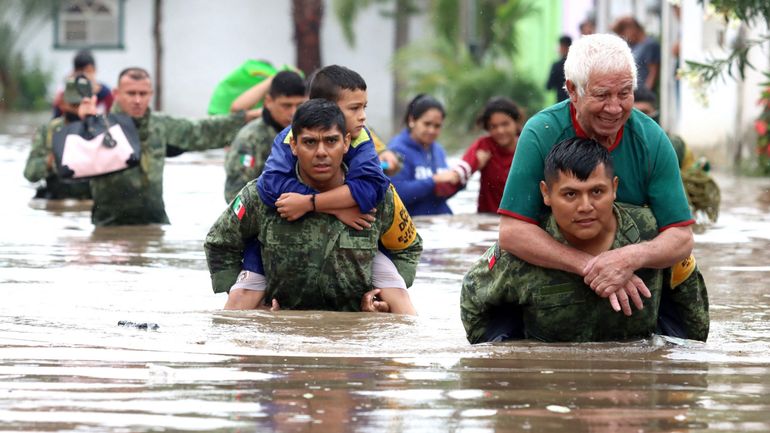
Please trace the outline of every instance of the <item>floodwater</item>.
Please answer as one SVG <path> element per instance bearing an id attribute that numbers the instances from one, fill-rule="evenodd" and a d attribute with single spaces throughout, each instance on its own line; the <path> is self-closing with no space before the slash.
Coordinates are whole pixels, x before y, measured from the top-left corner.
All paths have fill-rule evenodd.
<path id="1" fill-rule="evenodd" d="M 770 180 L 717 176 L 725 197 L 719 222 L 696 236 L 696 255 L 710 289 L 712 328 L 708 343 L 659 338 L 622 343 L 572 344 L 518 343 L 468 346 L 459 318 L 459 294 L 462 275 L 471 262 L 496 238 L 497 217 L 474 215 L 473 191 L 462 193 L 450 203 L 459 215 L 416 219 L 426 247 L 411 294 L 420 314 L 416 319 L 398 316 L 308 312 L 223 312 L 224 296 L 212 294 L 201 243 L 210 225 L 224 208 L 222 151 L 214 151 L 167 160 L 165 198 L 172 225 L 97 229 L 90 224 L 88 204 L 32 202 L 33 188 L 21 177 L 33 126 L 45 117 L 7 116 L 0 119 L 0 181 L 3 186 L 0 233 L 0 431 L 125 432 L 174 431 L 261 432 L 491 432 L 524 431 L 603 432 L 770 431 L 770 200 L 759 199 Z M 157 324 L 157 330 L 117 325 L 121 321 Z"/>

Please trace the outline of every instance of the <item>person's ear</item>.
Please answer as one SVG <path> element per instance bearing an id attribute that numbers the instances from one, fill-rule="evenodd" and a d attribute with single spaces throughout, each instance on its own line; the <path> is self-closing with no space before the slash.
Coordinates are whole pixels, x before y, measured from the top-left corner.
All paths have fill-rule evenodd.
<path id="1" fill-rule="evenodd" d="M 411 116 L 409 116 L 408 119 L 407 124 L 409 129 L 411 130 L 415 125 L 415 119 Z"/>
<path id="2" fill-rule="evenodd" d="M 619 183 L 619 178 L 616 176 L 614 176 L 613 179 L 613 201 L 616 200 L 617 196 L 617 191 Z"/>
<path id="3" fill-rule="evenodd" d="M 296 137 L 292 134 L 290 138 L 290 145 L 291 151 L 294 156 L 297 156 L 297 151 L 296 149 L 297 145 L 296 141 Z"/>
<path id="4" fill-rule="evenodd" d="M 345 133 L 344 139 L 344 153 L 347 153 L 349 149 L 351 142 L 352 138 L 350 133 Z"/>
<path id="5" fill-rule="evenodd" d="M 548 186 L 545 181 L 540 181 L 540 191 L 543 198 L 543 201 L 545 205 L 550 207 L 551 203 L 550 194 Z"/>

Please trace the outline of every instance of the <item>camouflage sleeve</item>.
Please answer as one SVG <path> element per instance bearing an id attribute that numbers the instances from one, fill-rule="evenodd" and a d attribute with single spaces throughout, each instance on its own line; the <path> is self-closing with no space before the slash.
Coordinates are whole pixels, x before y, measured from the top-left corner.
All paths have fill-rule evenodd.
<path id="1" fill-rule="evenodd" d="M 687 338 L 695 340 L 706 341 L 709 331 L 710 324 L 709 311 L 709 304 L 707 290 L 703 277 L 695 262 L 695 258 L 691 256 L 667 271 L 667 277 L 662 290 L 670 291 L 668 297 L 674 304 L 679 320 L 684 328 Z"/>
<path id="2" fill-rule="evenodd" d="M 496 242 L 474 263 L 463 279 L 460 303 L 461 317 L 468 341 L 472 344 L 486 342 L 485 336 L 492 317 L 492 313 L 505 305 L 518 304 L 520 299 L 516 286 L 515 277 L 522 271 L 521 267 L 522 263 L 510 254 L 502 252 Z"/>
<path id="3" fill-rule="evenodd" d="M 256 193 L 254 183 L 249 183 L 235 198 L 210 229 L 205 240 L 204 247 L 213 287 L 214 293 L 227 292 L 235 281 L 242 267 L 242 258 L 245 247 L 245 239 L 258 238 L 259 226 L 262 205 Z"/>
<path id="4" fill-rule="evenodd" d="M 422 241 L 406 208 L 401 201 L 393 186 L 391 184 L 378 211 L 383 219 L 382 229 L 380 235 L 380 242 L 385 249 L 388 256 L 409 288 L 413 284 L 422 251 Z"/>
<path id="5" fill-rule="evenodd" d="M 30 151 L 24 171 L 24 177 L 31 182 L 36 182 L 46 178 L 49 173 L 47 162 L 50 153 L 45 144 L 47 137 L 47 128 L 45 125 L 38 128 L 35 133 Z"/>
<path id="6" fill-rule="evenodd" d="M 262 171 L 266 157 L 272 144 L 273 137 L 266 134 L 267 129 L 258 127 L 258 119 L 239 129 L 227 152 L 225 162 L 226 179 L 225 188 L 225 199 L 229 203 L 242 188 L 250 181 L 257 178 Z"/>
<path id="7" fill-rule="evenodd" d="M 222 148 L 231 143 L 238 130 L 244 125 L 245 117 L 244 111 L 225 116 L 215 116 L 195 121 L 180 118 L 164 117 L 167 145 L 187 151 L 193 151 Z"/>

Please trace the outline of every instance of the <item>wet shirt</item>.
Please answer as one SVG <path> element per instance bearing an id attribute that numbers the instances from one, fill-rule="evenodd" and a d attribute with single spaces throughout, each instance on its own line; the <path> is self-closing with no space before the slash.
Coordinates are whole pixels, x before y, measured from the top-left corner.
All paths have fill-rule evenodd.
<path id="1" fill-rule="evenodd" d="M 139 165 L 126 170 L 90 180 L 94 203 L 92 214 L 92 223 L 98 226 L 121 225 L 164 224 L 169 223 L 163 199 L 163 173 L 166 157 L 178 151 L 199 150 L 222 148 L 231 142 L 233 138 L 244 122 L 243 112 L 227 116 L 212 117 L 194 121 L 152 112 L 148 109 L 147 113 L 141 118 L 134 118 L 141 141 L 141 160 Z"/>
<path id="2" fill-rule="evenodd" d="M 393 189 L 389 188 L 384 199 L 377 207 L 377 219 L 369 229 L 358 231 L 345 225 L 334 216 L 321 213 L 309 213 L 297 221 L 289 222 L 281 218 L 275 210 L 264 203 L 258 195 L 256 181 L 251 181 L 241 192 L 210 229 L 204 247 L 215 293 L 227 291 L 235 281 L 241 269 L 241 257 L 247 241 L 256 237 L 260 242 L 267 285 L 265 299 L 277 299 L 282 309 L 313 309 L 343 311 L 359 311 L 362 294 L 372 289 L 372 261 L 380 243 L 388 250 L 387 254 L 408 286 L 412 284 L 422 249 L 422 241 L 416 231 L 408 213 Z"/>
<path id="3" fill-rule="evenodd" d="M 57 117 L 45 125 L 40 126 L 36 131 L 24 170 L 24 177 L 31 182 L 37 182 L 45 180 L 45 185 L 38 188 L 35 198 L 58 199 L 90 199 L 91 195 L 88 181 L 64 181 L 60 179 L 54 168 L 47 163 L 53 156 L 53 135 L 68 123 L 63 117 Z"/>
<path id="4" fill-rule="evenodd" d="M 484 136 L 477 139 L 465 152 L 459 165 L 464 172 L 464 178 L 468 178 L 479 169 L 479 163 L 476 153 L 481 150 L 491 153 L 491 157 L 481 171 L 480 186 L 477 209 L 479 213 L 495 213 L 499 208 L 508 175 L 513 159 L 514 153 L 497 145 L 491 136 Z"/>
<path id="5" fill-rule="evenodd" d="M 617 201 L 638 205 L 648 205 L 652 210 L 658 222 L 660 230 L 673 226 L 689 225 L 693 222 L 681 179 L 676 155 L 670 142 L 663 130 L 651 119 L 634 108 L 629 118 L 619 133 L 618 139 L 610 151 L 616 176 L 620 179 L 617 195 Z M 571 102 L 567 100 L 543 110 L 528 121 L 520 137 L 498 213 L 531 222 L 535 224 L 546 210 L 538 184 L 543 178 L 544 159 L 553 145 L 565 139 L 585 135 L 573 117 Z"/>
<path id="6" fill-rule="evenodd" d="M 523 323 L 525 337 L 550 342 L 562 341 L 569 342 L 623 340 L 649 337 L 656 330 L 660 300 L 664 289 L 676 307 L 688 338 L 705 340 L 708 333 L 709 321 L 706 287 L 693 259 L 682 262 L 676 271 L 666 270 L 641 269 L 634 272 L 645 282 L 653 297 L 644 300 L 644 310 L 634 312 L 630 317 L 611 309 L 607 300 L 596 295 L 579 275 L 534 266 L 502 250 L 495 244 L 474 263 L 464 278 L 461 293 L 461 317 L 469 341 L 474 344 L 487 341 L 492 337 L 488 332 L 496 314 L 513 315 Z M 648 208 L 616 204 L 614 210 L 618 223 L 613 249 L 651 239 L 657 234 L 655 218 Z M 543 228 L 559 242 L 566 243 L 551 215 Z"/>
<path id="7" fill-rule="evenodd" d="M 225 189 L 225 200 L 229 203 L 246 184 L 259 176 L 270 153 L 271 147 L 274 139 L 279 132 L 261 117 L 250 122 L 239 130 L 226 154 L 225 165 L 226 176 Z"/>
<path id="8" fill-rule="evenodd" d="M 389 142 L 388 148 L 394 152 L 403 156 L 403 162 L 401 170 L 390 178 L 393 184 L 406 205 L 412 216 L 425 215 L 452 214 L 451 208 L 447 205 L 447 197 L 439 196 L 434 193 L 435 183 L 431 177 L 440 170 L 448 168 L 444 148 L 436 141 L 427 149 L 412 139 L 408 131 L 405 129 Z"/>
<path id="9" fill-rule="evenodd" d="M 363 213 L 369 212 L 381 201 L 389 185 L 389 181 L 383 172 L 374 146 L 372 136 L 367 128 L 363 128 L 357 138 L 352 141 L 348 151 L 342 160 L 349 168 L 345 181 L 349 188 L 353 198 Z M 257 184 L 260 197 L 269 206 L 275 208 L 275 203 L 282 193 L 293 192 L 306 195 L 316 193 L 312 189 L 298 181 L 293 172 L 298 159 L 292 154 L 290 147 L 291 125 L 276 136 L 262 174 L 259 178 Z"/>

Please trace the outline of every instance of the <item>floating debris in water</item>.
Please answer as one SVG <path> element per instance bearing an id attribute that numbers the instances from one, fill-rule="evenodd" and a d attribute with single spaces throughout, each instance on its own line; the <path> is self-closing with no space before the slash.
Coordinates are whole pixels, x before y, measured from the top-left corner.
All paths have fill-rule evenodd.
<path id="1" fill-rule="evenodd" d="M 558 405 L 550 405 L 545 408 L 549 411 L 557 413 L 569 413 L 572 411 L 567 407 L 566 407 Z"/>
<path id="2" fill-rule="evenodd" d="M 120 320 L 122 321 L 118 321 L 118 326 L 127 327 L 131 327 L 136 328 L 142 330 L 158 330 L 160 326 L 156 323 L 148 322 L 143 322 L 139 323 L 130 321 Z"/>

